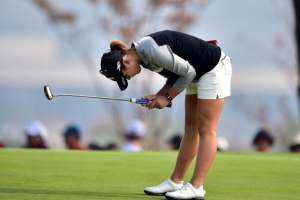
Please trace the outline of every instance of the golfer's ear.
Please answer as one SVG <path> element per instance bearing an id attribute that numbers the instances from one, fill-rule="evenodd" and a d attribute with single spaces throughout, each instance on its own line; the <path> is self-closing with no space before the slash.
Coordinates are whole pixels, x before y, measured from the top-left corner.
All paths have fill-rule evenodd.
<path id="1" fill-rule="evenodd" d="M 125 57 L 124 59 L 123 57 L 123 63 L 125 64 L 129 64 L 129 60 Z M 126 67 L 126 66 L 125 65 L 125 67 Z"/>

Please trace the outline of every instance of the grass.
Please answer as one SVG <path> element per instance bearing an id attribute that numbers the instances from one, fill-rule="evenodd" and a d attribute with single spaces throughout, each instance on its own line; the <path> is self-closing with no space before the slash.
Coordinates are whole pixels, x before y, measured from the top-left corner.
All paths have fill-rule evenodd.
<path id="1" fill-rule="evenodd" d="M 104 199 L 125 200 L 146 199 L 159 200 L 165 198 L 161 196 L 150 196 L 144 195 L 143 190 L 145 186 L 153 186 L 168 178 L 173 169 L 177 152 L 148 152 L 136 153 L 93 151 L 80 151 L 37 150 L 15 149 L 0 149 L 0 199 Z M 208 174 L 204 188 L 207 192 L 205 200 L 277 200 L 300 199 L 300 155 L 292 154 L 237 153 L 221 153 L 217 154 L 215 161 Z M 187 174 L 185 181 L 188 181 L 192 174 L 193 164 Z"/>

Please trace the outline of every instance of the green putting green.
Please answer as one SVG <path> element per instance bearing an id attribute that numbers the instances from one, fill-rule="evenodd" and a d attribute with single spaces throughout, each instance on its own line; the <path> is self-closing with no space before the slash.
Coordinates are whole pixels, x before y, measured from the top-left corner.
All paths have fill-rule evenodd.
<path id="1" fill-rule="evenodd" d="M 130 153 L 110 151 L 83 151 L 49 150 L 5 149 L 0 149 L 0 199 L 106 199 L 132 199 L 164 199 L 164 196 L 148 196 L 143 193 L 144 186 L 154 186 L 170 176 L 176 159 L 177 152 L 152 152 Z M 209 172 L 204 187 L 207 192 L 205 200 L 277 200 L 300 199 L 300 155 L 296 154 L 246 153 L 219 152 Z M 185 181 L 189 181 L 194 166 L 194 162 L 188 172 Z"/>

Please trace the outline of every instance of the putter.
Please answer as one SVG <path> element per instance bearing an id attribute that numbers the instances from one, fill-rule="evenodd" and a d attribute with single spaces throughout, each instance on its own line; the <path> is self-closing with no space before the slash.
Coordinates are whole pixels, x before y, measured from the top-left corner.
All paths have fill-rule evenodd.
<path id="1" fill-rule="evenodd" d="M 52 93 L 49 86 L 45 85 L 47 86 L 44 86 L 44 91 L 45 95 L 48 100 L 52 100 L 54 98 L 52 97 L 65 96 L 77 97 L 94 98 L 108 100 L 125 101 L 134 103 L 139 104 L 146 104 L 150 101 L 148 99 L 144 99 L 128 98 L 124 98 L 110 97 L 106 97 L 92 96 L 86 95 L 68 94 L 52 94 Z M 172 105 L 172 102 L 171 102 L 165 107 L 169 107 L 169 109 Z"/>

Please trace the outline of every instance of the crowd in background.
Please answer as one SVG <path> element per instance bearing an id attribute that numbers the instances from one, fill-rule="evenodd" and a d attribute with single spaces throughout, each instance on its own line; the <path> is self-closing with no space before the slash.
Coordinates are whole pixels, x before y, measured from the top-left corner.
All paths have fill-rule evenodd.
<path id="1" fill-rule="evenodd" d="M 86 145 L 82 143 L 82 133 L 80 129 L 77 125 L 68 125 L 62 133 L 62 139 L 64 142 L 66 148 L 72 150 L 119 150 L 133 152 L 143 151 L 143 140 L 147 132 L 147 127 L 146 123 L 139 119 L 132 119 L 127 125 L 123 133 L 124 135 L 124 139 L 123 143 L 120 147 L 115 143 L 108 143 L 107 145 L 103 146 L 93 142 Z M 43 123 L 34 119 L 33 121 L 29 122 L 25 128 L 24 133 L 26 137 L 26 144 L 23 148 L 31 148 L 46 149 L 50 148 L 47 143 L 48 133 L 47 129 Z M 275 142 L 275 139 L 272 133 L 266 129 L 260 129 L 256 134 L 255 132 L 252 142 L 253 150 L 259 152 L 270 152 Z M 171 136 L 166 142 L 169 150 L 179 150 L 182 138 L 182 134 L 176 133 Z M 292 140 L 287 148 L 291 152 L 296 152 L 300 153 L 300 132 Z M 227 139 L 223 137 L 217 137 L 217 151 L 226 151 L 230 150 L 230 145 Z M 4 148 L 5 144 L 0 141 L 0 148 Z"/>
<path id="2" fill-rule="evenodd" d="M 142 120 L 138 119 L 132 119 L 127 125 L 123 133 L 123 137 L 124 137 L 122 145 L 119 146 L 117 143 L 112 142 L 105 145 L 100 145 L 95 142 L 84 144 L 82 141 L 83 134 L 79 126 L 74 124 L 71 124 L 65 127 L 61 134 L 61 137 L 64 142 L 65 148 L 71 150 L 119 150 L 133 152 L 143 151 L 143 140 L 147 132 L 147 126 Z M 28 123 L 25 127 L 23 132 L 25 136 L 25 145 L 22 147 L 26 148 L 47 149 L 51 148 L 48 144 L 47 140 L 48 138 L 48 131 L 45 125 L 41 122 L 37 120 L 33 120 Z M 178 134 L 166 141 L 166 146 L 172 150 L 179 149 L 180 144 L 181 140 L 181 135 Z M 0 148 L 4 148 L 5 146 L 0 140 Z"/>

